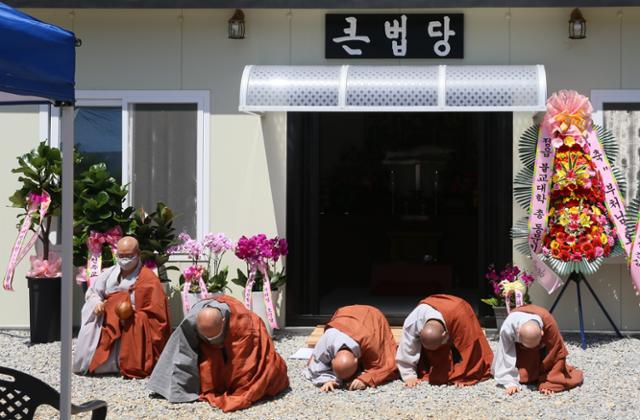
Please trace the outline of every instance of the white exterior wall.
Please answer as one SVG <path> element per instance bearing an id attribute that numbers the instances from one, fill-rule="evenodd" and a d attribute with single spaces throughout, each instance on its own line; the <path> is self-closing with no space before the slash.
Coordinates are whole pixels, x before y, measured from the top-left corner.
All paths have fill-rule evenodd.
<path id="1" fill-rule="evenodd" d="M 227 39 L 227 22 L 233 10 L 111 10 L 89 9 L 28 9 L 26 13 L 72 30 L 83 40 L 83 46 L 77 50 L 77 88 L 109 90 L 146 89 L 160 90 L 177 89 L 209 90 L 211 94 L 210 159 L 211 163 L 210 226 L 211 231 L 223 231 L 233 238 L 258 232 L 285 235 L 286 139 L 286 117 L 281 113 L 261 118 L 237 113 L 239 84 L 243 67 L 248 64 L 344 64 L 344 60 L 324 60 L 324 10 L 245 10 L 247 37 L 243 40 Z M 545 64 L 549 93 L 559 89 L 575 89 L 589 95 L 591 89 L 640 88 L 640 50 L 636 47 L 640 35 L 640 8 L 581 9 L 587 21 L 587 40 L 568 40 L 567 31 L 570 9 L 474 9 L 452 10 L 465 13 L 465 60 L 355 60 L 351 64 Z M 6 201 L 16 183 L 9 171 L 18 155 L 34 147 L 38 138 L 38 119 L 34 107 L 18 112 L 0 112 L 4 151 L 0 158 L 5 170 L 0 197 Z M 621 320 L 622 328 L 640 330 L 639 301 L 632 293 L 629 278 L 623 266 L 614 264 L 606 267 L 591 281 L 617 322 Z M 0 291 L 0 325 L 28 325 L 28 304 L 23 265 L 17 273 L 16 294 Z M 1 262 L 6 263 L 15 229 L 15 210 L 0 206 L 0 235 L 6 239 L 0 244 Z M 575 291 L 570 290 L 555 314 L 563 328 L 576 328 Z M 593 305 L 585 289 L 586 324 L 589 329 L 609 329 L 605 319 Z M 515 114 L 514 140 L 530 121 L 530 115 Z M 552 300 L 538 289 L 533 291 L 535 301 L 547 307 Z M 440 11 L 431 10 L 392 10 L 411 13 Z M 519 163 L 514 152 L 514 171 L 518 171 Z M 519 255 L 514 255 L 515 262 L 523 263 Z"/>

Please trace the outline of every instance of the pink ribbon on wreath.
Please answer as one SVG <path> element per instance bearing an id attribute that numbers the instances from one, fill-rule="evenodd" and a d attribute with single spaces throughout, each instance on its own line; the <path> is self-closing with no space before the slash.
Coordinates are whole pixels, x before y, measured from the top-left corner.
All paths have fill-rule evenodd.
<path id="1" fill-rule="evenodd" d="M 122 238 L 123 234 L 122 230 L 120 226 L 116 226 L 103 233 L 95 231 L 91 231 L 87 240 L 86 243 L 89 255 L 87 261 L 85 280 L 90 283 L 92 279 L 101 273 L 102 269 L 102 248 L 104 244 L 108 244 L 110 246 L 112 254 L 116 253 L 117 242 Z M 77 281 L 82 281 L 82 278 L 76 277 Z"/>
<path id="2" fill-rule="evenodd" d="M 190 306 L 188 297 L 191 286 L 193 280 L 197 279 L 199 284 L 200 292 L 200 298 L 205 299 L 209 297 L 206 284 L 202 278 L 204 271 L 203 267 L 194 265 L 186 268 L 183 274 L 185 281 L 183 285 L 182 296 L 183 306 L 185 314 L 189 312 Z"/>
<path id="3" fill-rule="evenodd" d="M 611 165 L 607 158 L 602 145 L 594 129 L 589 129 L 586 138 L 588 144 L 590 149 L 590 156 L 602 178 L 605 196 L 605 203 L 610 219 L 615 225 L 619 242 L 625 251 L 628 260 L 633 286 L 637 295 L 640 290 L 640 244 L 637 233 L 640 229 L 640 225 L 636 223 L 636 231 L 634 237 L 631 232 L 626 230 L 626 216 L 625 205 L 616 179 L 612 171 Z"/>
<path id="4" fill-rule="evenodd" d="M 22 224 L 19 231 L 18 236 L 12 250 L 7 271 L 5 275 L 3 286 L 5 290 L 13 291 L 12 283 L 15 270 L 17 266 L 35 244 L 43 222 L 51 202 L 51 198 L 47 192 L 43 190 L 42 194 L 30 193 L 27 198 L 28 208 Z M 39 220 L 34 230 L 32 237 L 24 245 L 24 241 L 31 225 L 33 215 L 37 212 L 39 216 Z"/>
<path id="5" fill-rule="evenodd" d="M 258 270 L 263 274 L 263 297 L 265 304 L 265 308 L 268 322 L 272 329 L 277 329 L 278 327 L 273 303 L 269 277 L 267 267 L 265 262 L 256 262 L 254 263 L 250 263 L 249 276 L 244 291 L 244 303 L 246 308 L 250 310 L 252 309 L 252 289 L 255 282 L 255 277 Z"/>
<path id="6" fill-rule="evenodd" d="M 542 261 L 539 256 L 542 251 L 542 242 L 548 221 L 548 213 L 555 149 L 552 145 L 552 139 L 547 127 L 543 126 L 539 131 L 536 152 L 529 219 L 529 236 L 528 240 L 531 251 L 531 255 L 534 268 L 534 274 L 538 281 L 550 294 L 564 284 L 559 276 Z"/>

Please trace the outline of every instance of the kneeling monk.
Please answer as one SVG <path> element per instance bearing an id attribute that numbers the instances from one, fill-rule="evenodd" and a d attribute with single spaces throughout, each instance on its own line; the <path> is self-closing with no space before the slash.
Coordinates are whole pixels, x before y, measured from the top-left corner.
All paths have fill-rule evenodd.
<path id="1" fill-rule="evenodd" d="M 109 268 L 99 275 L 86 294 L 86 302 L 82 310 L 82 323 L 75 348 L 73 360 L 73 369 L 75 373 L 83 374 L 106 373 L 118 373 L 127 378 L 144 378 L 150 374 L 164 347 L 171 333 L 168 311 L 167 299 L 158 277 L 149 269 L 141 265 L 137 240 L 132 237 L 124 237 L 117 244 L 118 265 Z"/>
<path id="2" fill-rule="evenodd" d="M 421 301 L 404 322 L 402 335 L 396 358 L 401 377 L 407 387 L 415 387 L 420 380 L 427 380 L 433 385 L 452 384 L 459 386 L 472 385 L 491 377 L 491 366 L 493 354 L 475 313 L 467 302 L 458 297 L 440 294 L 431 296 Z"/>
<path id="3" fill-rule="evenodd" d="M 324 333 L 317 343 L 304 373 L 305 377 L 315 385 L 320 386 L 322 391 L 328 392 L 347 382 L 349 390 L 361 390 L 367 387 L 374 387 L 397 378 L 397 371 L 395 363 L 395 354 L 397 347 L 390 327 L 384 315 L 376 308 L 364 305 L 345 306 L 337 310 L 327 325 Z"/>
<path id="4" fill-rule="evenodd" d="M 529 304 L 513 309 L 505 320 L 500 332 L 499 342 L 492 369 L 495 378 L 498 384 L 503 385 L 510 396 L 520 390 L 520 383 L 526 384 L 530 383 L 537 384 L 539 391 L 546 394 L 567 390 L 581 385 L 583 381 L 583 372 L 566 363 L 568 353 L 556 322 L 550 313 L 545 309 L 536 305 Z"/>
<path id="5" fill-rule="evenodd" d="M 150 378 L 149 388 L 174 403 L 204 400 L 226 412 L 247 408 L 260 399 L 276 396 L 289 386 L 286 364 L 276 351 L 263 321 L 252 311 L 247 310 L 241 302 L 229 296 L 220 295 L 196 303 L 179 326 L 173 333 Z"/>

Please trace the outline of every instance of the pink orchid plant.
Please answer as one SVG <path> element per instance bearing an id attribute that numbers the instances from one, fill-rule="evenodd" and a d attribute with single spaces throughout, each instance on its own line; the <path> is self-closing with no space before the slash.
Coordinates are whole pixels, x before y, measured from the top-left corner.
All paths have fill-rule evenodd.
<path id="1" fill-rule="evenodd" d="M 223 292 L 227 288 L 228 267 L 221 268 L 222 259 L 225 253 L 234 248 L 234 244 L 222 233 L 209 233 L 200 241 L 192 238 L 186 233 L 181 233 L 178 238 L 182 243 L 169 249 L 167 253 L 185 255 L 190 259 L 191 264 L 183 270 L 180 279 L 180 286 L 185 290 L 192 293 L 200 293 L 202 297 L 207 297 L 209 293 Z"/>
<path id="2" fill-rule="evenodd" d="M 237 278 L 231 280 L 232 282 L 243 287 L 247 285 L 249 274 L 252 270 L 255 271 L 255 281 L 252 291 L 263 291 L 264 271 L 269 277 L 271 289 L 276 289 L 286 283 L 286 271 L 283 259 L 288 253 L 288 245 L 285 238 L 274 237 L 269 239 L 265 234 L 260 234 L 249 237 L 243 236 L 239 239 L 235 248 L 235 255 L 246 263 L 247 267 L 246 273 L 239 269 L 237 271 Z"/>

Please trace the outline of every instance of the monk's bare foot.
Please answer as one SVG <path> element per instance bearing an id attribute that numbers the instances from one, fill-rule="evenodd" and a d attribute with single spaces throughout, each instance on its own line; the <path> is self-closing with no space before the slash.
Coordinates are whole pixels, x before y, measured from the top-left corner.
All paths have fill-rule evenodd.
<path id="1" fill-rule="evenodd" d="M 419 382 L 420 381 L 416 378 L 410 378 L 404 382 L 404 386 L 409 388 L 413 388 L 417 386 Z"/>
<path id="2" fill-rule="evenodd" d="M 540 392 L 545 395 L 550 395 L 554 394 L 554 391 L 549 389 L 541 389 Z"/>
<path id="3" fill-rule="evenodd" d="M 338 384 L 334 381 L 330 381 L 323 384 L 320 389 L 324 392 L 328 392 L 333 391 Z"/>
<path id="4" fill-rule="evenodd" d="M 520 387 L 516 386 L 509 386 L 511 387 L 507 387 L 505 391 L 506 391 L 507 395 L 512 395 L 520 391 Z"/>
<path id="5" fill-rule="evenodd" d="M 349 386 L 349 388 L 348 389 L 352 391 L 355 390 L 362 390 L 366 389 L 367 385 L 363 382 L 357 379 L 354 379 Z"/>
<path id="6" fill-rule="evenodd" d="M 463 388 L 467 385 L 463 383 L 455 383 L 455 387 L 458 388 Z"/>

